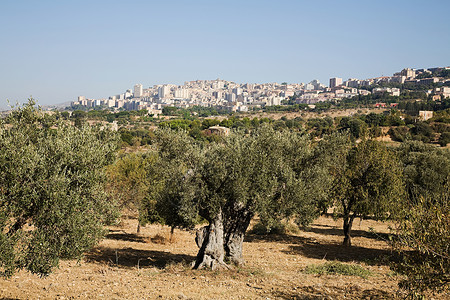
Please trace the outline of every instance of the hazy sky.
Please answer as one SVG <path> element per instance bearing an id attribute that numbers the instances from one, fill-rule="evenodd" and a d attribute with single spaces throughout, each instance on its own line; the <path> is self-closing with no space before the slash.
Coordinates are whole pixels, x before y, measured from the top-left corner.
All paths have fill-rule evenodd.
<path id="1" fill-rule="evenodd" d="M 53 104 L 75 100 L 80 94 L 90 98 L 102 98 L 121 93 L 141 82 L 145 87 L 165 83 L 181 84 L 190 80 L 219 78 L 239 82 L 308 82 L 316 78 L 328 85 L 329 77 L 356 78 L 362 79 L 391 74 L 406 67 L 421 68 L 450 65 L 450 25 L 447 14 L 450 10 L 450 0 L 417 0 L 293 1 L 281 0 L 233 1 L 198 1 L 194 0 L 172 1 L 95 1 L 0 0 L 0 107 L 6 107 L 7 99 L 12 103 L 25 101 L 31 95 L 41 104 Z"/>

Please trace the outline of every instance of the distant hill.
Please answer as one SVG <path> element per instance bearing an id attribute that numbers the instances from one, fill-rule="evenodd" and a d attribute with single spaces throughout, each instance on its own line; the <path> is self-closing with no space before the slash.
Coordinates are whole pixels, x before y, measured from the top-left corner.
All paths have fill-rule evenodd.
<path id="1" fill-rule="evenodd" d="M 66 102 L 57 104 L 45 105 L 41 105 L 42 109 L 45 110 L 54 110 L 54 109 L 58 110 L 62 110 L 66 108 L 71 106 L 71 102 L 69 101 Z M 11 110 L 11 108 L 6 104 L 0 104 L 0 112 L 7 112 Z M 15 106 L 18 104 L 14 103 L 14 107 Z M 40 105 L 39 103 L 36 104 Z"/>
<path id="2" fill-rule="evenodd" d="M 58 110 L 62 110 L 66 108 L 71 106 L 71 102 L 69 101 L 66 102 L 57 104 L 47 105 L 41 105 L 42 109 L 47 110 L 54 110 L 54 109 Z"/>

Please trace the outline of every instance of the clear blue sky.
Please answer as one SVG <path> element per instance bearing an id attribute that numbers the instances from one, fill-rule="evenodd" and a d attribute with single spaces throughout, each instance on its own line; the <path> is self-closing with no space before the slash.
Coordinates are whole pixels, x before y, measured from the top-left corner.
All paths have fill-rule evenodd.
<path id="1" fill-rule="evenodd" d="M 80 94 L 90 98 L 100 98 L 118 94 L 138 83 L 148 86 L 164 83 L 180 84 L 188 80 L 221 78 L 238 82 L 308 82 L 316 78 L 327 85 L 330 77 L 354 77 L 362 79 L 384 75 L 389 75 L 406 67 L 421 68 L 450 65 L 450 25 L 447 14 L 450 10 L 450 0 L 440 0 L 314 1 L 263 0 L 251 1 L 186 1 L 95 1 L 0 0 L 0 107 L 6 107 L 6 100 L 24 102 L 31 94 L 41 104 L 52 104 L 75 100 Z"/>

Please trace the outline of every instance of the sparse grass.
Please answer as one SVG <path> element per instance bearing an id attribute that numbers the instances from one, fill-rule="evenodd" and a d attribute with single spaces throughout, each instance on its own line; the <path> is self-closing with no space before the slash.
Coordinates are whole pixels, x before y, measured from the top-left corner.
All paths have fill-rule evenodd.
<path id="1" fill-rule="evenodd" d="M 353 265 L 348 264 L 344 264 L 336 261 L 331 262 L 327 262 L 322 264 L 316 264 L 308 265 L 304 270 L 306 274 L 312 274 L 325 275 L 323 274 L 331 275 L 335 275 L 337 274 L 349 276 L 359 276 L 365 279 L 374 274 L 370 271 L 358 265 L 352 264 Z"/>
<path id="2" fill-rule="evenodd" d="M 263 277 L 267 274 L 262 270 L 257 268 L 253 268 L 244 266 L 245 267 L 241 267 L 237 268 L 236 273 L 251 277 L 253 276 L 258 277 Z"/>
<path id="3" fill-rule="evenodd" d="M 149 268 L 151 269 L 143 270 L 139 270 L 137 274 L 137 276 L 145 275 L 149 277 L 154 277 L 161 273 L 161 271 L 159 269 L 155 268 Z"/>
<path id="4" fill-rule="evenodd" d="M 166 266 L 164 268 L 164 272 L 169 273 L 177 273 L 190 271 L 192 268 L 191 264 L 187 262 L 183 261 L 184 262 L 168 262 Z"/>

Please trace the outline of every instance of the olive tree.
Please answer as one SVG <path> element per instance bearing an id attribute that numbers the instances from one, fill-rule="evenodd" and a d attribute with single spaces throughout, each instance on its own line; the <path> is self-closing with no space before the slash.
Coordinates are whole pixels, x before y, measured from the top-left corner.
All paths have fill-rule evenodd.
<path id="1" fill-rule="evenodd" d="M 263 126 L 247 135 L 235 133 L 223 138 L 221 142 L 208 144 L 197 144 L 183 132 L 165 131 L 158 132 L 159 155 L 166 171 L 165 182 L 157 198 L 160 216 L 175 225 L 192 226 L 199 216 L 209 223 L 197 232 L 196 242 L 200 248 L 193 268 L 214 268 L 228 267 L 228 263 L 243 264 L 242 247 L 245 233 L 253 217 L 257 214 L 267 221 L 295 216 L 298 222 L 305 224 L 312 221 L 317 212 L 317 201 L 325 198 L 327 187 L 331 181 L 323 159 L 325 147 L 319 147 L 309 137 L 286 131 L 277 132 L 267 126 Z"/>
<path id="2" fill-rule="evenodd" d="M 147 204 L 150 185 L 155 183 L 151 175 L 154 174 L 149 171 L 155 163 L 156 156 L 151 153 L 125 153 L 107 168 L 108 181 L 107 186 L 117 200 L 120 207 L 128 209 L 128 210 L 137 211 L 138 215 L 137 233 L 140 233 L 140 226 L 147 222 Z"/>
<path id="3" fill-rule="evenodd" d="M 57 265 L 60 258 L 76 258 L 97 243 L 104 233 L 103 225 L 115 217 L 114 203 L 109 200 L 104 190 L 104 167 L 112 161 L 117 145 L 116 135 L 110 131 L 84 126 L 77 128 L 65 123 L 49 123 L 46 115 L 36 108 L 34 101 L 30 100 L 26 105 L 13 111 L 0 125 L 0 270 L 3 275 L 10 276 L 18 269 L 26 269 L 34 273 L 47 274 Z"/>
<path id="4" fill-rule="evenodd" d="M 429 194 L 416 198 L 413 205 L 410 200 L 403 208 L 403 212 L 399 215 L 400 220 L 396 233 L 396 239 L 394 239 L 394 248 L 403 254 L 401 260 L 397 261 L 393 265 L 394 269 L 398 272 L 406 275 L 408 277 L 400 282 L 400 286 L 413 294 L 431 290 L 439 292 L 450 292 L 450 286 L 450 201 L 449 197 L 450 193 L 450 184 L 447 183 L 444 193 L 432 196 Z"/>
<path id="5" fill-rule="evenodd" d="M 401 160 L 404 172 L 405 185 L 408 195 L 409 200 L 413 201 L 424 196 L 429 196 L 432 198 L 439 197 L 445 191 L 450 178 L 450 151 L 447 149 L 442 149 L 416 141 L 410 141 L 402 144 L 398 149 L 398 153 Z"/>
<path id="6" fill-rule="evenodd" d="M 384 219 L 390 216 L 394 206 L 393 204 L 403 199 L 404 195 L 404 190 L 402 176 L 402 170 L 395 153 L 379 142 L 372 140 L 364 140 L 360 143 L 348 148 L 347 153 L 344 150 L 339 163 L 332 170 L 334 181 L 331 197 L 343 218 L 344 245 L 351 246 L 351 231 L 353 222 L 355 218 L 364 218 L 370 216 L 379 219 Z"/>
<path id="7" fill-rule="evenodd" d="M 400 282 L 401 286 L 414 294 L 430 290 L 444 292 L 448 292 L 450 288 L 450 203 L 449 199 L 450 191 L 450 151 L 446 149 L 441 149 L 418 142 L 409 142 L 401 145 L 398 150 L 403 165 L 405 182 L 408 197 L 403 202 L 399 202 L 398 225 L 394 242 L 395 249 L 402 253 L 402 260 L 396 261 L 394 265 L 395 270 L 408 276 Z"/>

